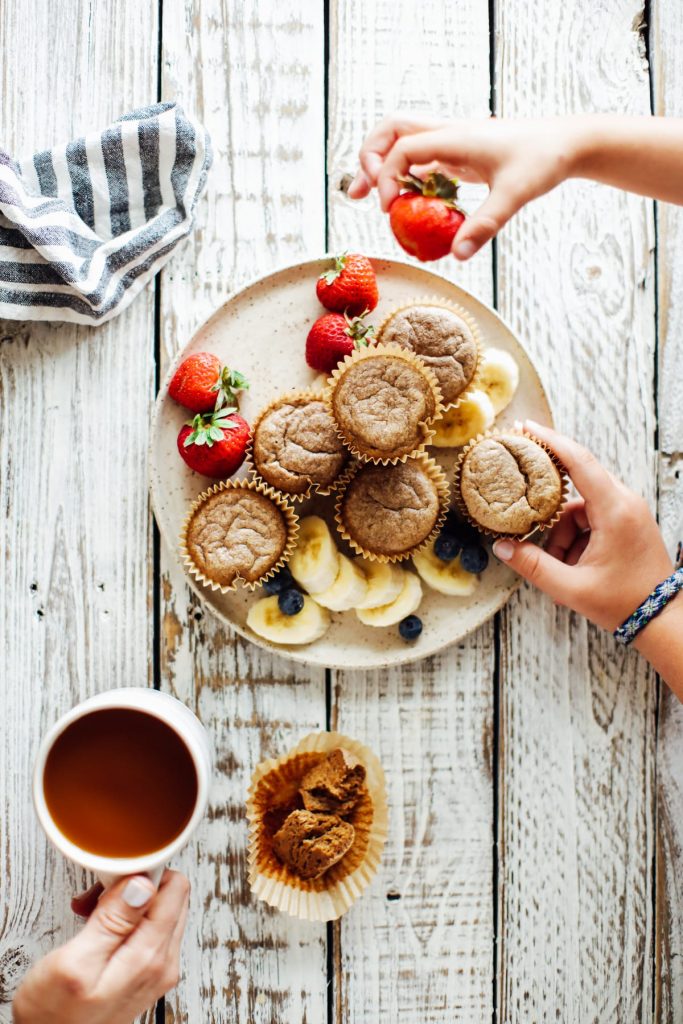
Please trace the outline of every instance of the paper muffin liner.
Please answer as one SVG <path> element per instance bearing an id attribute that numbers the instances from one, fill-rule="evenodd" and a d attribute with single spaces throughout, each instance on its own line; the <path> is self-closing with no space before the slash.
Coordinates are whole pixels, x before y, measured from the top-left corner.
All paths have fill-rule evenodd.
<path id="1" fill-rule="evenodd" d="M 434 415 L 428 420 L 420 421 L 422 440 L 418 445 L 408 451 L 395 456 L 383 458 L 371 455 L 359 448 L 356 442 L 348 438 L 337 422 L 338 435 L 354 457 L 363 462 L 386 466 L 401 463 L 425 450 L 434 435 L 433 423 L 439 418 L 444 410 L 441 393 L 436 376 L 432 370 L 411 350 L 392 343 L 383 345 L 374 344 L 366 348 L 357 349 L 346 357 L 332 372 L 324 395 L 324 399 L 332 416 L 336 420 L 333 405 L 333 398 L 336 388 L 350 366 L 362 361 L 380 356 L 391 356 L 399 359 L 417 369 L 428 383 L 434 399 L 435 406 Z"/>
<path id="2" fill-rule="evenodd" d="M 553 527 L 559 520 L 567 498 L 569 479 L 565 466 L 545 442 L 532 434 L 516 428 L 500 430 L 488 430 L 472 439 L 462 448 L 455 466 L 454 475 L 454 498 L 456 507 L 463 518 L 479 532 L 494 540 L 499 539 L 508 539 L 525 540 L 537 533 L 541 533 Z M 546 452 L 559 471 L 561 486 L 560 502 L 553 516 L 548 520 L 537 524 L 524 535 L 493 531 L 483 526 L 470 516 L 461 494 L 461 470 L 467 453 L 479 442 L 490 437 L 495 438 L 511 434 L 521 436 L 533 441 Z"/>
<path id="3" fill-rule="evenodd" d="M 344 497 L 347 487 L 357 474 L 369 464 L 355 463 L 346 473 L 335 504 L 335 522 L 339 533 L 355 552 L 368 560 L 383 563 L 393 563 L 406 560 L 429 546 L 439 534 L 445 522 L 450 502 L 450 490 L 446 475 L 439 463 L 423 452 L 414 457 L 414 461 L 419 463 L 436 485 L 439 501 L 439 512 L 434 527 L 424 540 L 403 552 L 390 555 L 374 552 L 360 545 L 349 532 L 344 521 L 342 511 Z"/>
<path id="4" fill-rule="evenodd" d="M 253 893 L 271 906 L 303 920 L 328 921 L 337 919 L 352 906 L 377 872 L 388 833 L 388 812 L 384 772 L 376 755 L 359 742 L 336 732 L 320 732 L 307 735 L 290 752 L 279 758 L 263 761 L 254 769 L 247 796 L 248 840 L 248 880 Z M 356 831 L 354 844 L 341 860 L 318 879 L 302 879 L 278 859 L 272 849 L 272 836 L 290 811 L 303 805 L 296 795 L 303 775 L 336 747 L 343 747 L 357 757 L 366 768 L 366 792 L 347 820 L 351 821 Z"/>
<path id="5" fill-rule="evenodd" d="M 471 380 L 454 401 L 447 403 L 442 395 L 442 412 L 455 408 L 459 405 L 463 398 L 478 388 L 480 383 L 483 348 L 483 341 L 478 322 L 468 310 L 460 304 L 435 296 L 422 296 L 403 303 L 390 311 L 384 318 L 377 329 L 377 340 L 381 344 L 382 333 L 391 319 L 399 313 L 415 306 L 435 306 L 449 310 L 461 318 L 467 325 L 472 333 L 477 351 L 477 362 L 474 374 Z"/>
<path id="6" fill-rule="evenodd" d="M 285 402 L 297 400 L 324 402 L 324 394 L 313 385 L 309 388 L 294 390 L 280 394 L 261 410 L 253 422 L 245 459 L 249 471 L 253 478 L 281 494 L 290 501 L 295 503 L 302 502 L 315 494 L 322 496 L 329 496 L 337 489 L 346 470 L 346 464 L 342 469 L 340 473 L 331 484 L 326 487 L 321 487 L 312 481 L 305 491 L 297 493 L 289 491 L 266 480 L 259 471 L 255 463 L 253 451 L 256 429 L 263 418 L 274 409 Z M 350 457 L 347 449 L 347 464 Z"/>
<path id="7" fill-rule="evenodd" d="M 295 548 L 299 527 L 299 520 L 292 506 L 283 495 L 259 480 L 222 481 L 202 492 L 191 505 L 184 522 L 180 536 L 180 551 L 183 563 L 191 575 L 205 586 L 224 594 L 234 592 L 240 586 L 247 590 L 252 591 L 266 580 L 274 576 L 285 565 Z M 281 556 L 273 566 L 256 581 L 249 582 L 237 577 L 230 586 L 220 584 L 204 574 L 194 562 L 187 548 L 187 533 L 194 513 L 209 497 L 224 490 L 246 490 L 255 491 L 270 498 L 284 514 L 287 531 L 287 540 Z"/>

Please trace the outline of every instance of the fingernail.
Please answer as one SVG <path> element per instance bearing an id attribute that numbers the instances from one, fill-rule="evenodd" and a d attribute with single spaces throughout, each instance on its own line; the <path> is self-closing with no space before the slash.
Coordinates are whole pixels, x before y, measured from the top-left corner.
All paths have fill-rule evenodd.
<path id="1" fill-rule="evenodd" d="M 456 258 L 463 260 L 470 258 L 476 250 L 476 244 L 470 240 L 465 240 L 456 243 L 453 251 Z"/>
<path id="2" fill-rule="evenodd" d="M 361 186 L 361 184 L 364 179 L 365 178 L 359 170 L 345 188 L 342 185 L 342 191 L 345 191 L 347 194 Z"/>
<path id="3" fill-rule="evenodd" d="M 495 542 L 493 545 L 493 553 L 498 559 L 504 562 L 511 560 L 514 553 L 514 544 L 508 540 L 501 540 Z"/>
<path id="4" fill-rule="evenodd" d="M 139 908 L 145 905 L 151 899 L 154 890 L 151 882 L 147 879 L 139 877 L 134 877 L 129 880 L 122 893 L 122 898 L 125 903 L 132 908 Z"/>
<path id="5" fill-rule="evenodd" d="M 535 421 L 530 419 L 526 419 L 524 425 L 527 430 L 531 431 L 542 430 L 542 426 Z"/>

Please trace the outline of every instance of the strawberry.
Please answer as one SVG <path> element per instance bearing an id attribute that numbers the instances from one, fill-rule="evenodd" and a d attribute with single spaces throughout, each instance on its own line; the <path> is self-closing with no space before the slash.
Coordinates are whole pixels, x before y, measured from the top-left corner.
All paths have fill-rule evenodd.
<path id="1" fill-rule="evenodd" d="M 240 467 L 244 461 L 250 437 L 250 428 L 248 423 L 238 414 L 235 406 L 225 406 L 210 413 L 198 413 L 193 420 L 183 426 L 178 436 L 177 442 L 179 453 L 188 466 L 196 472 L 214 478 L 226 478 L 232 476 Z"/>
<path id="2" fill-rule="evenodd" d="M 332 267 L 320 276 L 316 285 L 316 294 L 322 305 L 328 310 L 342 313 L 346 312 L 351 316 L 357 316 L 374 309 L 378 301 L 378 290 L 374 269 L 369 259 L 362 255 L 345 253 L 336 257 Z"/>
<path id="3" fill-rule="evenodd" d="M 235 392 L 249 388 L 249 384 L 240 372 L 222 366 L 217 356 L 206 352 L 192 353 L 180 365 L 173 376 L 169 385 L 169 395 L 178 402 L 195 413 L 208 412 L 234 402 Z"/>
<path id="4" fill-rule="evenodd" d="M 366 345 L 374 336 L 375 330 L 373 326 L 364 323 L 362 315 L 352 319 L 346 314 L 333 313 L 324 314 L 312 326 L 306 339 L 306 361 L 310 367 L 321 372 L 330 373 L 345 356 L 361 345 Z"/>
<path id="5" fill-rule="evenodd" d="M 392 202 L 389 212 L 391 227 L 396 238 L 405 251 L 422 261 L 436 260 L 448 254 L 455 236 L 465 218 L 465 213 L 456 205 L 457 191 L 457 180 L 448 178 L 439 172 L 433 172 L 424 180 L 412 175 L 397 179 L 405 190 Z"/>

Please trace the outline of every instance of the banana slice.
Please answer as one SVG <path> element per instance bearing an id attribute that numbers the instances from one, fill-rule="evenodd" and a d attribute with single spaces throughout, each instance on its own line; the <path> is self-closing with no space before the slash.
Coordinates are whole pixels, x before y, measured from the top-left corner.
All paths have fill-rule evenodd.
<path id="1" fill-rule="evenodd" d="M 336 545 L 324 520 L 317 516 L 307 516 L 300 521 L 300 529 L 296 547 L 289 561 L 288 566 L 294 579 L 306 590 L 312 593 L 325 591 L 333 585 L 339 570 L 339 556 Z"/>
<path id="2" fill-rule="evenodd" d="M 475 575 L 467 572 L 461 567 L 459 556 L 447 563 L 438 558 L 434 552 L 433 542 L 426 551 L 418 553 L 413 556 L 413 562 L 421 578 L 433 589 L 444 595 L 453 596 L 466 596 L 471 595 L 479 584 L 479 578 Z"/>
<path id="3" fill-rule="evenodd" d="M 355 607 L 359 609 L 370 609 L 392 603 L 398 596 L 404 585 L 404 571 L 398 564 L 373 562 L 358 555 L 354 560 L 366 578 L 367 586 L 366 594 L 362 601 L 357 602 Z"/>
<path id="4" fill-rule="evenodd" d="M 279 610 L 277 594 L 257 600 L 250 608 L 247 615 L 247 625 L 259 636 L 277 644 L 301 645 L 310 643 L 324 635 L 330 624 L 330 616 L 328 611 L 317 604 L 312 598 L 305 596 L 302 610 L 297 615 L 285 615 Z"/>
<path id="5" fill-rule="evenodd" d="M 368 587 L 364 573 L 356 564 L 344 555 L 339 554 L 338 559 L 339 568 L 337 576 L 331 586 L 322 592 L 313 592 L 312 596 L 318 604 L 333 611 L 346 611 L 358 606 L 364 599 L 367 593 Z"/>
<path id="6" fill-rule="evenodd" d="M 513 356 L 506 351 L 494 348 L 486 348 L 483 353 L 480 369 L 479 389 L 487 394 L 492 404 L 495 416 L 499 414 L 511 401 L 517 389 L 519 381 L 519 368 Z"/>
<path id="7" fill-rule="evenodd" d="M 456 408 L 445 411 L 439 420 L 435 422 L 434 427 L 436 432 L 431 442 L 434 447 L 456 447 L 464 445 L 472 438 L 485 431 L 493 424 L 495 416 L 494 408 L 488 395 L 481 391 L 475 390 L 468 395 L 464 397 Z"/>
<path id="8" fill-rule="evenodd" d="M 405 617 L 416 611 L 420 604 L 422 597 L 422 587 L 418 576 L 411 572 L 404 572 L 403 586 L 397 597 L 391 602 L 375 608 L 357 609 L 356 613 L 360 621 L 365 624 L 376 627 L 383 627 L 393 625 L 401 621 Z"/>

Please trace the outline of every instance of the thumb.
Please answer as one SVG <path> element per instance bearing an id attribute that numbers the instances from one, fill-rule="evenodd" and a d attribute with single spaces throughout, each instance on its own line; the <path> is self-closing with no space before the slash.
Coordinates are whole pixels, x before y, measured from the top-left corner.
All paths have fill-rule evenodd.
<path id="1" fill-rule="evenodd" d="M 574 577 L 575 569 L 554 557 L 532 542 L 526 541 L 519 542 L 506 539 L 497 541 L 493 544 L 493 553 L 501 561 L 508 565 L 523 578 L 551 597 L 555 601 L 564 604 L 571 604 L 571 593 L 574 588 Z"/>
<path id="2" fill-rule="evenodd" d="M 76 949 L 85 967 L 98 975 L 104 968 L 111 957 L 134 931 L 145 914 L 148 905 L 156 890 L 149 878 L 139 875 L 122 878 L 102 895 L 83 929 L 73 941 L 72 949 Z"/>
<path id="3" fill-rule="evenodd" d="M 487 242 L 496 235 L 513 215 L 524 204 L 520 196 L 502 183 L 495 183 L 487 198 L 476 211 L 463 222 L 453 242 L 452 251 L 455 257 L 460 260 L 469 259 Z"/>

